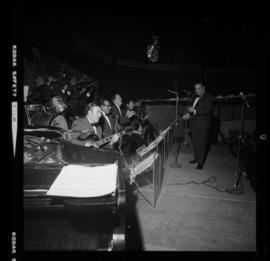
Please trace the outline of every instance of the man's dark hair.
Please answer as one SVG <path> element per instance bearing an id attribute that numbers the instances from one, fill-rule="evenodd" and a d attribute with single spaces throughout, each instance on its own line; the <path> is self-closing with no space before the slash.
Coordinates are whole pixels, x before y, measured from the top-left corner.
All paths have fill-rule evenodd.
<path id="1" fill-rule="evenodd" d="M 106 101 L 110 102 L 110 100 L 108 98 L 104 97 L 100 97 L 98 100 L 97 105 L 99 106 L 104 105 L 105 100 Z"/>
<path id="2" fill-rule="evenodd" d="M 88 104 L 87 104 L 84 110 L 84 112 L 83 116 L 86 116 L 89 110 L 92 110 L 93 107 L 98 106 L 96 103 L 90 103 Z"/>
<path id="3" fill-rule="evenodd" d="M 195 79 L 193 86 L 198 85 L 196 84 L 200 84 L 205 87 L 206 85 L 206 84 L 205 80 L 201 79 L 202 78 L 199 78 Z"/>
<path id="4" fill-rule="evenodd" d="M 131 98 L 128 98 L 125 103 L 128 104 L 132 101 L 135 103 L 135 99 Z"/>
<path id="5" fill-rule="evenodd" d="M 117 93 L 112 96 L 112 101 L 114 101 L 115 100 L 117 95 L 121 96 L 119 95 L 121 94 Z"/>

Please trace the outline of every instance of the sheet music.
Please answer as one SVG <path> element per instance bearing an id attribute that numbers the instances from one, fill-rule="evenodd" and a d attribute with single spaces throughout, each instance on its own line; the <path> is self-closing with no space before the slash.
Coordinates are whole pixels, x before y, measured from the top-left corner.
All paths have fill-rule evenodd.
<path id="1" fill-rule="evenodd" d="M 155 152 L 153 153 L 142 161 L 138 163 L 135 167 L 131 169 L 130 174 L 130 178 L 133 179 L 135 178 L 135 176 L 141 173 L 148 168 L 151 167 L 158 156 L 158 154 L 159 153 Z"/>
<path id="2" fill-rule="evenodd" d="M 142 157 L 144 155 L 150 151 L 162 141 L 162 140 L 168 132 L 170 130 L 171 126 L 168 127 L 164 130 L 161 132 L 160 133 L 158 137 L 146 147 L 137 151 L 137 154 Z"/>
<path id="3" fill-rule="evenodd" d="M 172 127 L 170 126 L 168 127 L 160 133 L 161 136 L 165 136 L 170 129 Z"/>
<path id="4" fill-rule="evenodd" d="M 52 185 L 46 195 L 54 196 L 75 197 L 94 197 L 103 196 L 115 192 L 117 183 L 117 171 L 118 167 L 116 163 L 103 166 L 90 167 L 75 165 L 70 165 L 63 167 L 60 173 Z"/>
<path id="5" fill-rule="evenodd" d="M 138 155 L 142 157 L 144 155 L 150 151 L 158 145 L 163 138 L 163 137 L 164 136 L 160 135 L 146 147 L 140 151 L 139 150 Z"/>

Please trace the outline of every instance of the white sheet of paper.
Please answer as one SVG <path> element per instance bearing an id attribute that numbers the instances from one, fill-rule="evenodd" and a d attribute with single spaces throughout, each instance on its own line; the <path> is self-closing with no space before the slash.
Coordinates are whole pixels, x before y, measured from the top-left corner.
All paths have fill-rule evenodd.
<path id="1" fill-rule="evenodd" d="M 170 129 L 171 127 L 170 126 L 168 127 L 160 133 L 160 135 L 165 136 Z"/>
<path id="2" fill-rule="evenodd" d="M 103 166 L 90 167 L 75 165 L 70 165 L 63 167 L 61 171 L 47 193 L 47 195 L 53 196 L 76 197 L 94 197 L 103 196 L 115 192 L 117 183 L 117 173 L 118 165 L 116 163 Z"/>
<path id="3" fill-rule="evenodd" d="M 142 150 L 138 152 L 138 155 L 142 157 L 143 156 L 154 148 L 162 141 L 163 137 L 162 135 L 159 135 L 155 140 L 150 143 L 147 147 Z"/>
<path id="4" fill-rule="evenodd" d="M 151 167 L 158 156 L 158 153 L 156 152 L 154 152 L 142 161 L 138 163 L 135 167 L 131 169 L 130 173 L 131 177 L 131 179 L 135 177 L 137 175 L 141 173 L 148 168 Z"/>

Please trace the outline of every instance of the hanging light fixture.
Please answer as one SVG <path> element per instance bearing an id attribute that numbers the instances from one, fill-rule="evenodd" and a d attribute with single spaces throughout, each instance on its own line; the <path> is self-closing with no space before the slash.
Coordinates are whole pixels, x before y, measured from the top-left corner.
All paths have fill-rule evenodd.
<path id="1" fill-rule="evenodd" d="M 152 33 L 151 42 L 147 47 L 147 57 L 149 60 L 149 61 L 153 62 L 157 62 L 159 57 L 159 51 L 160 47 L 159 40 L 159 36 L 157 36 L 153 34 Z"/>

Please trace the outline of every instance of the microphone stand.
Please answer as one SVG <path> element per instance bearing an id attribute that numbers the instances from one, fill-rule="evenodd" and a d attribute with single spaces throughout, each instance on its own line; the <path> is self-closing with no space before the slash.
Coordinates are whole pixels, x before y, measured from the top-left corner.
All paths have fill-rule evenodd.
<path id="1" fill-rule="evenodd" d="M 241 108 L 241 125 L 240 134 L 238 138 L 237 155 L 237 163 L 236 170 L 235 179 L 234 183 L 233 188 L 227 189 L 227 192 L 231 194 L 237 195 L 241 195 L 244 193 L 243 190 L 243 186 L 242 182 L 240 183 L 242 175 L 242 170 L 240 164 L 240 157 L 242 141 L 243 136 L 244 132 L 244 99 L 242 99 Z M 250 107 L 248 106 L 250 105 L 246 104 L 248 108 Z"/>
<path id="2" fill-rule="evenodd" d="M 177 146 L 175 158 L 175 159 L 176 160 L 169 165 L 173 168 L 180 168 L 183 166 L 179 163 L 177 163 L 180 150 L 181 144 L 180 139 L 178 139 L 176 143 Z M 174 92 L 169 90 L 168 91 L 175 94 L 176 95 L 175 114 L 175 126 L 178 126 L 178 113 L 179 99 L 178 92 Z"/>

